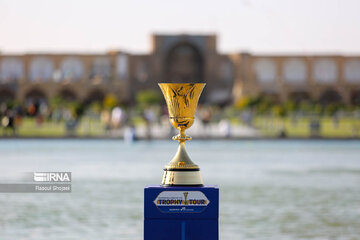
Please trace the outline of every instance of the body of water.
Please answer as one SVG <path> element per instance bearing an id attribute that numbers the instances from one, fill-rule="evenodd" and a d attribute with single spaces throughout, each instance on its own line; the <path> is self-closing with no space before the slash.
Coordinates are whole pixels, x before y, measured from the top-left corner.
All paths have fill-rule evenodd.
<path id="1" fill-rule="evenodd" d="M 187 143 L 187 150 L 194 162 L 200 165 L 205 184 L 218 184 L 220 189 L 220 240 L 241 240 L 326 239 L 353 240 L 360 239 L 360 141 L 270 140 L 238 141 L 193 141 Z M 177 144 L 171 141 L 156 141 L 127 144 L 118 140 L 0 140 L 0 181 L 17 181 L 24 172 L 43 171 L 72 171 L 73 184 L 72 193 L 0 193 L 0 240 L 25 240 L 73 239 L 100 240 L 116 239 L 141 240 L 143 236 L 143 189 L 146 184 L 159 184 L 162 176 L 162 168 L 176 152 Z"/>

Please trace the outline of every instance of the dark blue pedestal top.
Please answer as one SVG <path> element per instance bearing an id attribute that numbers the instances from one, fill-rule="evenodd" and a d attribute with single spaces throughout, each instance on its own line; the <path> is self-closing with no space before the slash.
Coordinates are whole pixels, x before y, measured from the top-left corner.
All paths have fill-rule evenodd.
<path id="1" fill-rule="evenodd" d="M 219 190 L 217 186 L 211 185 L 207 185 L 200 187 L 166 187 L 158 185 L 145 186 L 144 192 L 145 196 L 144 201 L 144 240 L 218 240 L 219 235 L 218 228 L 219 206 Z"/>

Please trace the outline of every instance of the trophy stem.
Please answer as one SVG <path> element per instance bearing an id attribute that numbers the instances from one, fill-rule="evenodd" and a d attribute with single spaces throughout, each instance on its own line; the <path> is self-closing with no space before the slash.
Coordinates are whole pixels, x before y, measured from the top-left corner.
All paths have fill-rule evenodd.
<path id="1" fill-rule="evenodd" d="M 179 130 L 179 134 L 175 136 L 172 137 L 173 140 L 179 141 L 179 143 L 183 143 L 188 140 L 191 140 L 192 138 L 191 136 L 187 136 L 185 133 L 185 129 L 179 127 L 178 130 Z"/>

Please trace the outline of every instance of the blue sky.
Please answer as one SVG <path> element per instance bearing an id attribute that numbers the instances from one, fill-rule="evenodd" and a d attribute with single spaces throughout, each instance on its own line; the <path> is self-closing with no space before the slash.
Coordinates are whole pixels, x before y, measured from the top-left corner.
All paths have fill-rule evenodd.
<path id="1" fill-rule="evenodd" d="M 150 33 L 216 33 L 218 37 L 218 47 L 221 52 L 232 52 L 245 51 L 257 53 L 298 53 L 302 54 L 319 53 L 344 54 L 360 54 L 360 0 L 224 0 L 220 1 L 198 0 L 104 0 L 100 1 L 80 0 L 0 0 L 0 51 L 14 53 L 41 51 L 62 52 L 60 51 L 93 52 L 100 52 L 112 49 L 120 49 L 135 53 L 145 53 L 151 50 Z"/>

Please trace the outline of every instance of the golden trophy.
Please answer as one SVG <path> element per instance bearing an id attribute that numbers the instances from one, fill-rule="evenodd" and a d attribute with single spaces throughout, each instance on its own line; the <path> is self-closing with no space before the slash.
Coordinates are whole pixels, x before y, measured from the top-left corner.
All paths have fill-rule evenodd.
<path id="1" fill-rule="evenodd" d="M 178 151 L 173 158 L 165 167 L 161 184 L 165 186 L 203 186 L 203 181 L 201 175 L 199 166 L 192 162 L 185 149 L 185 141 L 193 139 L 189 136 L 185 135 L 185 130 L 192 126 L 198 101 L 204 87 L 205 87 L 205 83 L 160 83 L 159 85 L 165 98 L 168 109 L 170 121 L 173 127 L 179 130 L 179 134 L 171 138 L 178 141 L 179 143 Z"/>

